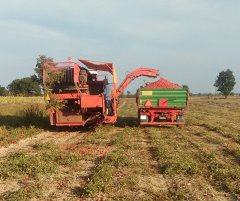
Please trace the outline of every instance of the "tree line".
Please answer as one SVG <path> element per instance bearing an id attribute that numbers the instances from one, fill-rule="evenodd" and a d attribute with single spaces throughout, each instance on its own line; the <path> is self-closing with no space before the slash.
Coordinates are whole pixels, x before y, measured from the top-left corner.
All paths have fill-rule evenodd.
<path id="1" fill-rule="evenodd" d="M 36 66 L 35 66 L 34 70 L 36 74 L 32 75 L 31 76 L 13 80 L 6 88 L 0 85 L 0 96 L 6 96 L 10 95 L 15 96 L 41 96 L 42 94 L 42 64 L 45 62 L 52 62 L 54 61 L 52 57 L 49 57 L 45 55 L 39 55 L 37 58 Z M 215 86 L 217 90 L 218 91 L 226 98 L 231 94 L 233 90 L 236 83 L 235 78 L 232 71 L 229 69 L 225 70 L 227 71 L 221 71 L 218 75 L 216 80 L 213 86 Z M 127 91 L 127 96 L 131 95 L 129 91 Z"/>
<path id="2" fill-rule="evenodd" d="M 42 64 L 45 62 L 53 62 L 53 58 L 49 57 L 48 57 L 45 55 L 39 55 L 37 59 L 37 62 L 35 67 L 34 70 L 36 74 L 25 77 L 20 79 L 16 79 L 11 82 L 7 87 L 4 87 L 0 85 L 0 96 L 41 96 L 42 94 Z"/>

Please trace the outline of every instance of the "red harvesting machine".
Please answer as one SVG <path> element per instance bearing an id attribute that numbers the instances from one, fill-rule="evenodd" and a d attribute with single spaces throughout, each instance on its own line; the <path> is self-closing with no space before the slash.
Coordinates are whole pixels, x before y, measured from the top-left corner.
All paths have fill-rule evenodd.
<path id="1" fill-rule="evenodd" d="M 79 59 L 80 62 L 86 66 L 84 67 L 70 59 L 66 62 L 47 62 L 43 64 L 43 83 L 45 91 L 45 98 L 49 103 L 50 124 L 57 126 L 83 126 L 87 124 L 110 123 L 115 123 L 117 120 L 117 103 L 119 97 L 131 81 L 140 76 L 157 77 L 159 71 L 154 69 L 145 68 L 141 67 L 128 74 L 118 88 L 116 88 L 117 82 L 117 78 L 114 66 L 112 63 L 94 61 Z"/>

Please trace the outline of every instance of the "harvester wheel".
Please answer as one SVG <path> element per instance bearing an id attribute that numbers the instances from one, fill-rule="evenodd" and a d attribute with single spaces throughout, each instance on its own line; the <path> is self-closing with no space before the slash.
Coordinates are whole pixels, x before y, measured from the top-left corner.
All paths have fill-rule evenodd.
<path id="1" fill-rule="evenodd" d="M 176 116 L 176 122 L 185 122 L 184 117 L 182 116 Z"/>

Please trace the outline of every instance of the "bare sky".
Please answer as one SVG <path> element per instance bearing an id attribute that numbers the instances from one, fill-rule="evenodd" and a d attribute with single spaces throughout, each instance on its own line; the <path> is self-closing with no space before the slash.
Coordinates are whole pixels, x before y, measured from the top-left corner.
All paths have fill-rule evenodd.
<path id="1" fill-rule="evenodd" d="M 162 76 L 178 84 L 187 84 L 193 93 L 204 92 L 215 92 L 213 84 L 219 72 L 230 68 L 234 73 L 236 80 L 235 92 L 240 92 L 240 4 L 240 0 L 117 0 L 20 0 L 2 0 L 0 6 L 0 85 L 7 86 L 12 80 L 33 74 L 37 56 L 42 53 L 52 57 L 57 61 L 65 61 L 69 55 L 75 60 L 82 58 L 112 62 L 115 64 L 119 82 L 124 79 L 125 72 L 143 66 L 160 69 Z M 133 92 L 145 79 L 140 79 L 133 82 L 128 89 Z"/>

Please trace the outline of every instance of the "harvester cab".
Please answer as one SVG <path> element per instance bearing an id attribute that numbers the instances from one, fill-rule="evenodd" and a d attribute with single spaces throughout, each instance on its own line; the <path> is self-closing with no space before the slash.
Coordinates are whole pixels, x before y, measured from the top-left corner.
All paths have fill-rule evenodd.
<path id="1" fill-rule="evenodd" d="M 128 74 L 118 88 L 116 88 L 117 78 L 114 66 L 112 63 L 86 60 L 82 59 L 78 60 L 85 65 L 84 67 L 77 63 L 70 60 L 67 62 L 47 62 L 43 64 L 43 83 L 45 91 L 45 96 L 49 103 L 49 107 L 48 111 L 50 115 L 50 121 L 51 125 L 60 126 L 83 126 L 87 124 L 108 123 L 115 123 L 117 119 L 117 100 L 118 98 L 131 81 L 137 77 L 142 76 L 154 77 L 158 76 L 158 70 L 143 68 L 139 68 Z"/>

